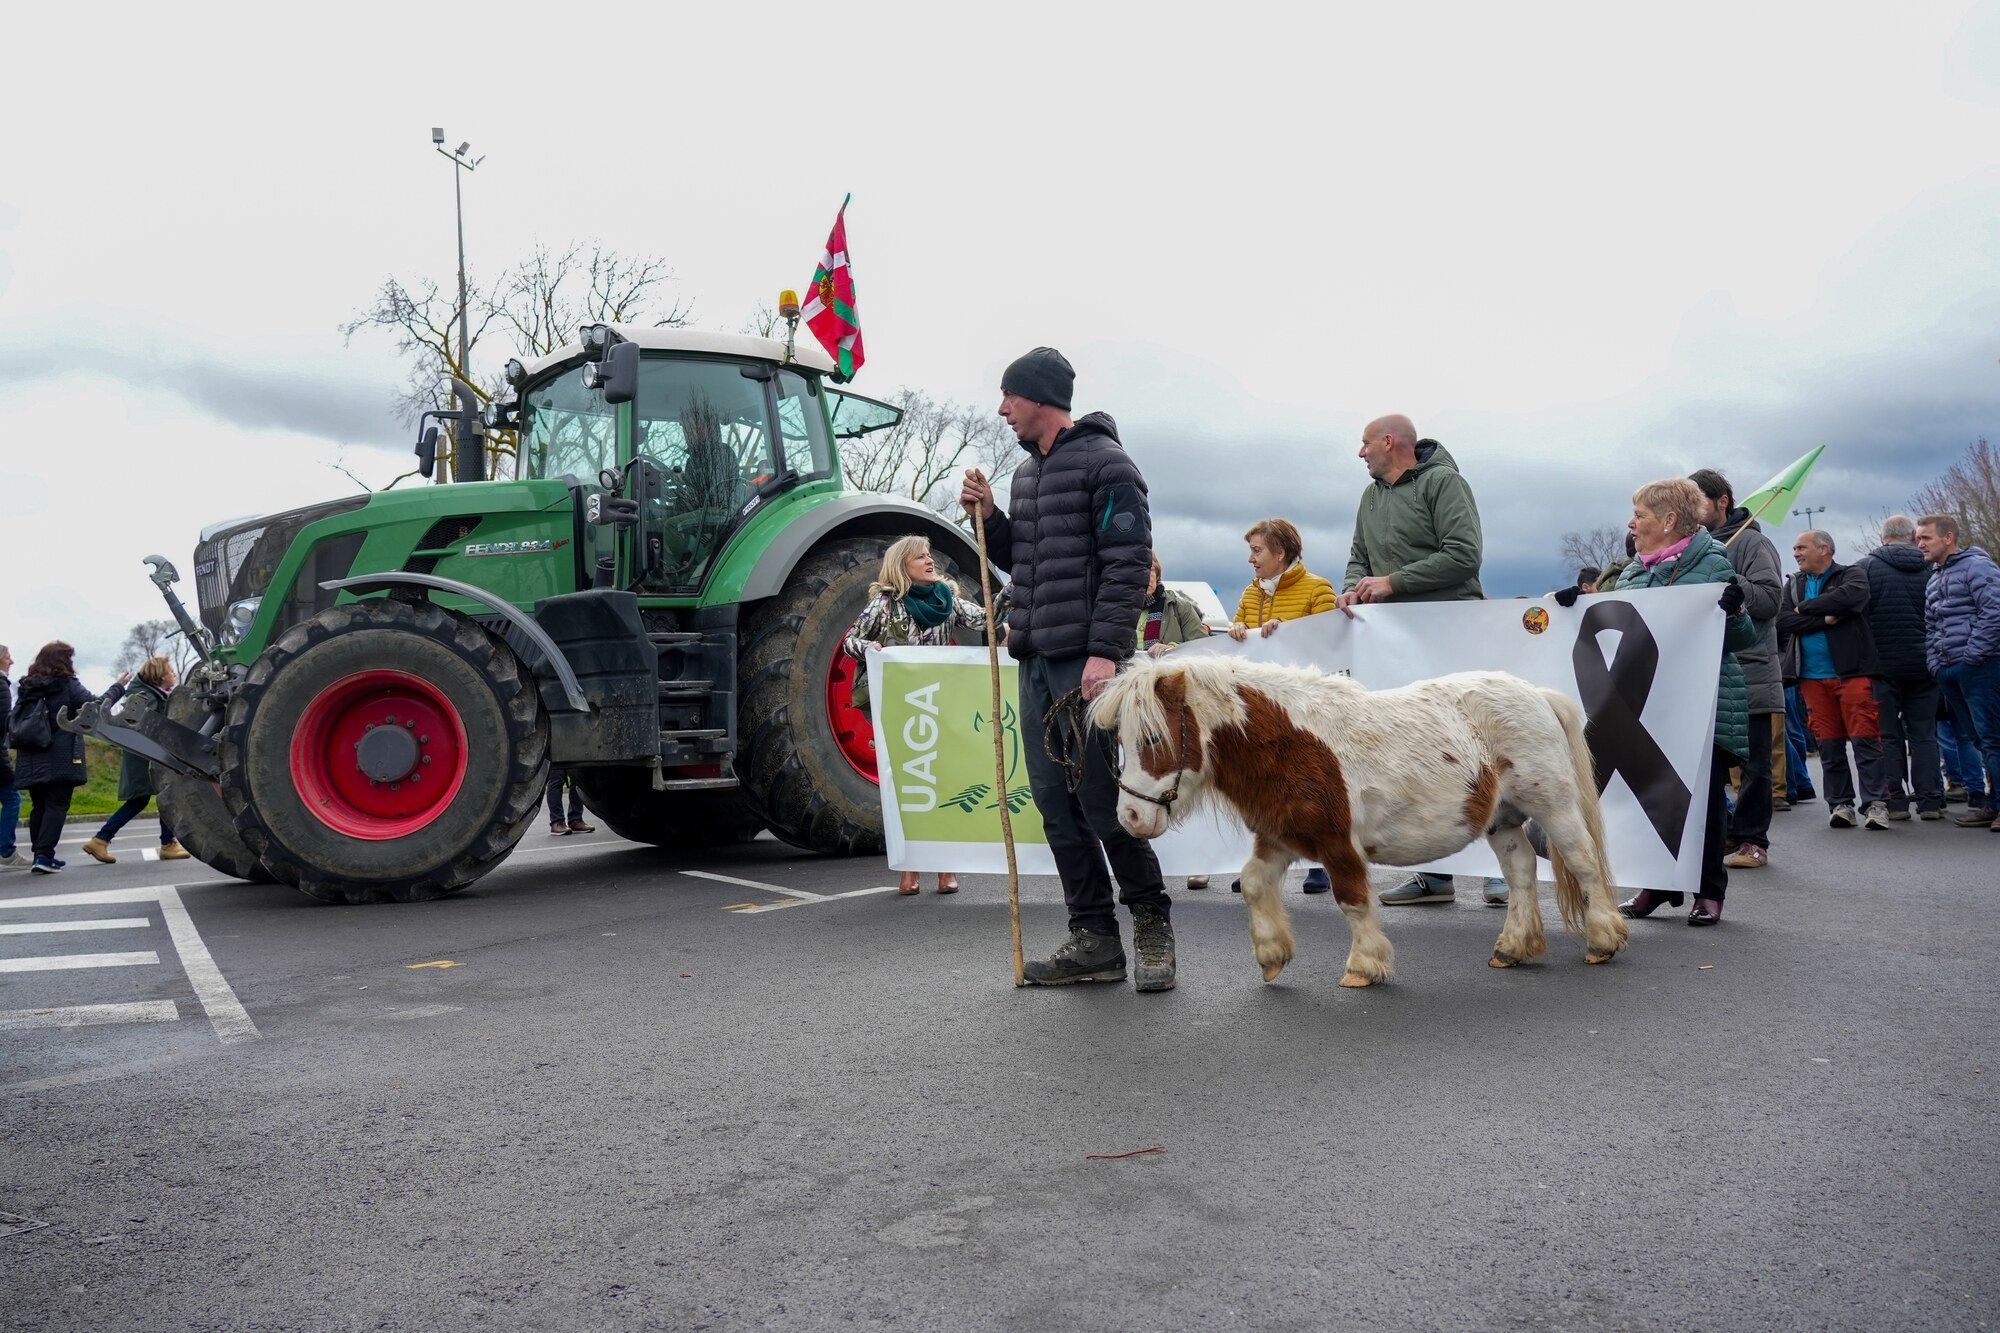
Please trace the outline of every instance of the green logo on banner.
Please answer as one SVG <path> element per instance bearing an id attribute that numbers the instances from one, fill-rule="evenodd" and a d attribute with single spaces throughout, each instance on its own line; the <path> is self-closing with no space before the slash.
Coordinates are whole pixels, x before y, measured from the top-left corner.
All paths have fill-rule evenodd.
<path id="1" fill-rule="evenodd" d="M 999 722 L 1006 763 L 1005 791 L 996 783 L 989 674 L 985 665 L 887 662 L 882 663 L 884 736 L 889 764 L 882 778 L 892 783 L 905 839 L 918 841 L 999 843 L 1002 839 L 999 812 L 1001 800 L 1008 802 L 1017 842 L 1040 842 L 1045 836 L 1029 791 L 1023 745 L 1040 743 L 1040 737 L 1023 737 L 1016 702 L 1016 670 L 1011 664 L 1002 668 L 1003 715 Z"/>

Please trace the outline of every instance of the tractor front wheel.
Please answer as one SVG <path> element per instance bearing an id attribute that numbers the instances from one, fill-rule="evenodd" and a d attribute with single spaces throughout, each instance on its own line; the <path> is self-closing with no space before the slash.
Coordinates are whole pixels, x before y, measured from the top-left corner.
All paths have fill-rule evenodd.
<path id="1" fill-rule="evenodd" d="M 252 667 L 227 712 L 221 746 L 222 793 L 244 841 L 274 875 L 322 901 L 348 903 L 424 900 L 456 892 L 488 872 L 513 849 L 540 808 L 548 773 L 548 727 L 532 676 L 505 645 L 469 621 L 427 604 L 372 600 L 331 608 L 286 632 Z"/>
<path id="2" fill-rule="evenodd" d="M 251 882 L 270 883 L 274 878 L 243 840 L 224 801 L 219 784 L 199 775 L 185 775 L 155 763 L 150 767 L 162 821 L 173 832 L 177 841 L 195 858 L 223 874 Z M 209 717 L 209 709 L 184 685 L 169 696 L 166 713 L 170 721 L 198 730 Z"/>

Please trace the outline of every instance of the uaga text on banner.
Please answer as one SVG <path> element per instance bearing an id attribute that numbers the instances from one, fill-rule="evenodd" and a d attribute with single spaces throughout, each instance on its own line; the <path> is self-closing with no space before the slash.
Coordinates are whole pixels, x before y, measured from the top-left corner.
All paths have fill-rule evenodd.
<path id="1" fill-rule="evenodd" d="M 1369 689 L 1387 689 L 1459 671 L 1498 670 L 1568 693 L 1585 707 L 1598 770 L 1614 884 L 1688 891 L 1697 888 L 1724 621 L 1712 586 L 1587 597 L 1566 609 L 1548 599 L 1365 606 L 1353 621 L 1336 612 L 1284 623 L 1273 637 L 1238 643 L 1219 635 L 1174 649 L 1175 654 L 1224 653 L 1348 674 Z M 1004 873 L 998 804 L 1009 802 L 1022 873 L 1053 874 L 1054 868 L 1028 788 L 1026 750 L 1044 741 L 1020 733 L 1014 664 L 1003 659 L 1001 736 L 1005 749 L 1006 782 L 997 784 L 987 658 L 978 648 L 899 648 L 868 655 L 890 865 L 899 870 Z M 1235 874 L 1250 854 L 1250 835 L 1213 805 L 1153 844 L 1166 874 Z M 1498 874 L 1497 863 L 1483 840 L 1427 868 L 1467 874 Z M 1461 780 L 1440 764 L 1440 782 Z"/>

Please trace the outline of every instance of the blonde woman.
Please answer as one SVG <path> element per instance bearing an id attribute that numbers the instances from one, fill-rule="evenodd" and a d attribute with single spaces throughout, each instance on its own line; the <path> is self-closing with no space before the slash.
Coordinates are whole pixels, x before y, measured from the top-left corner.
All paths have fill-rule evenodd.
<path id="1" fill-rule="evenodd" d="M 954 625 L 981 632 L 986 626 L 982 608 L 958 597 L 952 583 L 939 572 L 928 538 L 915 535 L 899 539 L 887 551 L 866 605 L 851 626 L 843 642 L 843 651 L 865 665 L 855 676 L 853 706 L 867 712 L 870 708 L 865 663 L 866 654 L 895 646 L 949 646 Z M 905 871 L 899 880 L 899 894 L 912 895 L 920 892 L 919 873 Z M 959 886 L 956 874 L 940 872 L 936 891 L 942 894 L 957 893 Z"/>
<path id="2" fill-rule="evenodd" d="M 83 851 L 104 864 L 117 862 L 108 845 L 129 820 L 144 810 L 154 796 L 149 761 L 127 750 L 123 755 L 118 795 L 122 803 L 92 838 L 83 844 Z M 127 715 L 140 711 L 163 711 L 177 680 L 172 664 L 166 656 L 154 656 L 144 661 L 130 685 L 118 685 L 106 694 L 109 700 L 124 699 L 120 712 Z M 162 818 L 159 830 L 159 859 L 164 860 L 186 859 L 189 855 L 178 843 L 172 830 Z"/>

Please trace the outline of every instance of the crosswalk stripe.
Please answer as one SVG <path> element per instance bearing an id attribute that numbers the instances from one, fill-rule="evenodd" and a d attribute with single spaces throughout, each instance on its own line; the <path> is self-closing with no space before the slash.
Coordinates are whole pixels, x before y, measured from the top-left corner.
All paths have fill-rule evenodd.
<path id="1" fill-rule="evenodd" d="M 179 1021 L 178 1004 L 170 1000 L 112 1004 L 87 1005 L 34 1010 L 0 1011 L 0 1031 L 14 1031 L 41 1028 L 65 1028 L 124 1023 Z"/>
<path id="2" fill-rule="evenodd" d="M 47 922 L 0 923 L 0 935 L 17 935 L 79 931 L 144 928 L 153 924 L 148 918 L 107 918 L 103 919 Z"/>
<path id="3" fill-rule="evenodd" d="M 158 953 L 150 951 L 64 955 L 0 959 L 0 973 L 18 973 L 44 971 L 71 970 L 159 964 Z"/>

